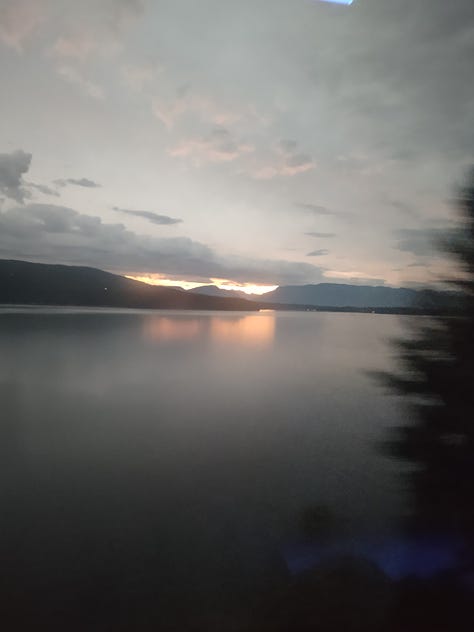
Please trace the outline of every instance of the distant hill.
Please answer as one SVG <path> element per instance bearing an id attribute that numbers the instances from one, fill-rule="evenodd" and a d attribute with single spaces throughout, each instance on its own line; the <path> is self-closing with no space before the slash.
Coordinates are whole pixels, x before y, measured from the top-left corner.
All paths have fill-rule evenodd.
<path id="1" fill-rule="evenodd" d="M 219 288 L 214 285 L 207 285 L 194 288 L 188 291 L 189 293 L 206 295 L 207 296 L 234 298 L 237 297 L 246 300 L 258 300 L 260 295 L 249 295 L 244 292 L 235 290 L 227 290 Z"/>
<path id="2" fill-rule="evenodd" d="M 457 295 L 452 292 L 436 292 L 432 290 L 417 290 L 406 288 L 395 288 L 383 286 L 371 286 L 340 284 L 322 283 L 297 286 L 280 286 L 275 290 L 262 295 L 250 295 L 230 290 L 223 290 L 211 285 L 193 289 L 190 292 L 212 296 L 237 296 L 263 304 L 275 309 L 287 309 L 318 308 L 322 310 L 351 311 L 361 311 L 374 310 L 382 312 L 415 313 L 422 313 L 456 310 L 457 302 Z"/>
<path id="3" fill-rule="evenodd" d="M 275 290 L 257 297 L 260 303 L 284 304 L 332 307 L 339 308 L 385 308 L 390 309 L 427 307 L 438 306 L 439 302 L 449 301 L 448 293 L 442 293 L 425 290 L 417 290 L 405 288 L 396 288 L 381 286 L 363 286 L 343 284 L 321 283 L 322 284 L 295 286 L 280 286 Z"/>
<path id="4" fill-rule="evenodd" d="M 177 288 L 155 286 L 90 267 L 42 264 L 13 260 L 0 260 L 0 304 L 51 305 L 174 309 L 255 311 L 262 307 L 277 309 L 319 309 L 325 311 L 378 311 L 382 313 L 436 313 L 440 311 L 456 311 L 456 295 L 423 290 L 338 284 L 325 284 L 298 286 L 283 286 L 263 295 L 250 295 L 209 286 L 187 291 Z"/>
<path id="5" fill-rule="evenodd" d="M 258 310 L 259 305 L 251 301 L 245 301 L 237 297 L 222 298 L 189 293 L 179 289 L 154 286 L 94 268 L 74 266 L 43 264 L 12 260 L 0 260 L 0 304 L 10 304 L 121 307 L 136 308 L 213 310 Z"/>

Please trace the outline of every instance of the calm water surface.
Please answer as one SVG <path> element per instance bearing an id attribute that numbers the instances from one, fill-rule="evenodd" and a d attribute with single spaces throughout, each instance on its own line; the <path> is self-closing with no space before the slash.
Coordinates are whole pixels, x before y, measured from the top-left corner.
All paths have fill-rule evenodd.
<path id="1" fill-rule="evenodd" d="M 221 604 L 285 572 L 284 545 L 300 538 L 301 515 L 308 507 L 322 505 L 353 531 L 383 531 L 396 522 L 403 503 L 395 465 L 378 454 L 375 446 L 402 415 L 399 400 L 382 392 L 364 372 L 391 368 L 390 338 L 400 333 L 400 317 L 384 315 L 315 313 L 229 313 L 39 309 L 3 309 L 0 313 L 0 351 L 2 552 L 21 590 L 30 585 L 37 595 L 60 590 L 66 600 L 96 600 L 98 610 L 110 599 L 125 595 L 128 602 L 159 599 L 164 610 L 178 603 Z"/>

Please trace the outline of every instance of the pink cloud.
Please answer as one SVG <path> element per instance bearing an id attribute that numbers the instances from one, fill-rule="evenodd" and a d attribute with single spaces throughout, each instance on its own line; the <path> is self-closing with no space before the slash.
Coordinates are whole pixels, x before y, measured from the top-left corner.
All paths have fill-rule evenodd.
<path id="1" fill-rule="evenodd" d="M 242 118 L 242 113 L 232 109 L 224 107 L 213 100 L 207 97 L 197 94 L 191 94 L 187 87 L 183 87 L 175 97 L 168 99 L 160 97 L 155 97 L 153 104 L 153 112 L 158 119 L 169 129 L 173 128 L 179 119 L 185 116 L 193 115 L 219 126 L 228 125 L 237 121 Z"/>
<path id="2" fill-rule="evenodd" d="M 7 46 L 21 52 L 25 43 L 37 29 L 44 17 L 46 7 L 46 3 L 42 0 L 2 0 L 0 8 L 0 40 Z"/>
<path id="3" fill-rule="evenodd" d="M 209 162 L 231 162 L 244 154 L 249 153 L 254 151 L 254 147 L 247 143 L 239 143 L 226 128 L 217 127 L 206 137 L 189 139 L 184 141 L 169 151 L 170 156 L 183 158 L 192 157 L 197 165 Z"/>
<path id="4" fill-rule="evenodd" d="M 73 60 L 82 62 L 94 54 L 114 55 L 122 48 L 124 35 L 143 14 L 144 6 L 142 0 L 129 0 L 125 1 L 107 0 L 102 0 L 93 4 L 96 10 L 93 12 L 85 10 L 85 3 L 77 2 L 71 6 L 71 10 L 66 14 L 60 25 L 61 34 L 56 39 L 51 49 L 51 53 L 57 58 Z"/>
<path id="5" fill-rule="evenodd" d="M 271 164 L 267 164 L 262 166 L 258 166 L 251 175 L 256 179 L 266 180 L 281 176 L 286 177 L 291 177 L 311 170 L 315 168 L 315 164 L 311 156 L 298 150 L 298 143 L 293 140 L 282 140 L 277 145 Z"/>

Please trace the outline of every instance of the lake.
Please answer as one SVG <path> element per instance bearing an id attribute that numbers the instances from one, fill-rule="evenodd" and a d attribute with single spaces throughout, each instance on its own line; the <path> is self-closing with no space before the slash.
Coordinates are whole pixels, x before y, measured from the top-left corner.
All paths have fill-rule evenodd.
<path id="1" fill-rule="evenodd" d="M 118 619 L 147 617 L 152 603 L 164 618 L 183 609 L 197 617 L 204 611 L 221 611 L 256 595 L 289 571 L 284 551 L 301 537 L 302 517 L 310 507 L 323 507 L 336 526 L 352 533 L 381 533 L 394 527 L 405 505 L 396 465 L 376 451 L 388 428 L 399 423 L 403 414 L 400 401 L 377 387 L 366 372 L 393 368 L 390 339 L 402 333 L 402 317 L 388 315 L 299 312 L 197 312 L 24 308 L 0 309 L 1 490 L 3 582 L 7 583 L 10 603 L 22 604 L 26 594 L 33 595 L 32 612 L 86 621 L 110 621 L 111 610 Z"/>

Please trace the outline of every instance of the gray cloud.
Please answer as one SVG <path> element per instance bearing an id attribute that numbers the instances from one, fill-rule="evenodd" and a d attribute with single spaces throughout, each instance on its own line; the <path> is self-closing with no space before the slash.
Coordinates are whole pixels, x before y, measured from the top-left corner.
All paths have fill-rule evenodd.
<path id="1" fill-rule="evenodd" d="M 404 214 L 411 217 L 418 217 L 418 213 L 413 207 L 413 206 L 405 202 L 398 200 L 391 200 L 387 203 L 397 211 L 399 211 Z"/>
<path id="2" fill-rule="evenodd" d="M 346 138 L 357 139 L 366 146 L 392 159 L 412 162 L 440 150 L 452 157 L 464 154 L 466 150 L 472 155 L 473 140 L 472 77 L 474 6 L 471 0 L 457 0 L 451 3 L 440 0 L 422 0 L 416 3 L 405 0 L 387 1 L 361 3 L 359 12 L 351 14 L 352 30 L 346 31 L 344 54 L 352 63 L 340 65 L 341 72 L 334 76 L 334 64 L 316 59 L 313 69 L 325 88 L 329 90 L 341 120 L 345 117 Z M 338 63 L 340 52 L 330 49 L 336 56 L 333 62 Z M 364 40 L 363 33 L 372 35 Z"/>
<path id="3" fill-rule="evenodd" d="M 329 250 L 325 249 L 319 249 L 310 252 L 305 256 L 312 257 L 316 257 L 323 256 L 329 254 Z"/>
<path id="4" fill-rule="evenodd" d="M 153 83 L 155 76 L 163 69 L 156 63 L 152 63 L 148 62 L 143 64 L 129 63 L 123 64 L 120 70 L 122 78 L 123 84 L 131 90 L 138 93 L 143 91 Z"/>
<path id="5" fill-rule="evenodd" d="M 85 76 L 82 71 L 75 67 L 67 64 L 62 64 L 57 67 L 57 72 L 60 77 L 71 84 L 78 86 L 82 90 L 89 96 L 95 99 L 102 100 L 105 98 L 104 90 L 101 85 L 96 83 Z"/>
<path id="6" fill-rule="evenodd" d="M 69 185 L 74 185 L 89 188 L 98 188 L 102 185 L 89 179 L 84 177 L 78 179 L 74 178 L 58 179 L 54 181 L 56 185 L 63 187 Z"/>
<path id="7" fill-rule="evenodd" d="M 26 185 L 30 188 L 38 190 L 39 192 L 44 194 L 45 195 L 59 197 L 59 195 L 58 191 L 48 186 L 31 182 L 27 182 Z"/>
<path id="8" fill-rule="evenodd" d="M 301 153 L 294 153 L 296 154 L 291 154 L 286 157 L 285 165 L 290 169 L 312 168 L 313 164 L 313 160 L 309 154 Z"/>
<path id="9" fill-rule="evenodd" d="M 100 4 L 86 0 L 80 3 L 69 0 L 54 2 L 50 0 L 0 0 L 0 41 L 21 53 L 25 45 L 40 28 L 50 26 L 51 18 L 55 12 L 56 22 L 54 26 L 60 31 L 52 49 L 53 55 L 81 60 L 100 50 L 117 48 L 117 42 L 129 26 L 143 13 L 144 3 L 140 0 L 102 0 Z"/>
<path id="10" fill-rule="evenodd" d="M 25 198 L 29 197 L 29 192 L 25 187 L 25 183 L 23 179 L 23 174 L 27 173 L 31 164 L 32 154 L 19 150 L 8 154 L 4 153 L 0 154 L 0 191 L 9 198 L 23 204 Z"/>
<path id="11" fill-rule="evenodd" d="M 410 264 L 406 267 L 410 268 L 423 267 L 427 267 L 429 263 L 425 262 L 415 262 Z"/>
<path id="12" fill-rule="evenodd" d="M 306 203 L 297 203 L 296 206 L 315 215 L 334 215 L 337 213 L 323 206 L 319 205 L 312 204 Z"/>
<path id="13" fill-rule="evenodd" d="M 309 214 L 317 217 L 320 216 L 332 216 L 340 220 L 351 221 L 353 216 L 351 212 L 336 210 L 331 209 L 325 206 L 316 204 L 308 203 L 295 203 L 296 207 Z"/>
<path id="14" fill-rule="evenodd" d="M 274 145 L 271 156 L 267 158 L 265 164 L 259 164 L 252 169 L 249 175 L 253 178 L 259 180 L 268 180 L 279 177 L 292 177 L 297 175 L 314 169 L 315 165 L 312 157 L 307 153 L 301 152 L 297 141 L 293 139 L 282 139 Z"/>
<path id="15" fill-rule="evenodd" d="M 443 243 L 455 236 L 455 231 L 450 227 L 446 228 L 403 229 L 396 231 L 397 240 L 397 248 L 402 251 L 411 253 L 421 257 L 426 257 L 433 256 L 439 253 L 442 248 Z"/>
<path id="16" fill-rule="evenodd" d="M 310 231 L 303 233 L 306 235 L 317 238 L 333 238 L 337 235 L 335 233 L 321 232 Z"/>
<path id="17" fill-rule="evenodd" d="M 113 271 L 132 273 L 159 273 L 181 278 L 196 279 L 225 278 L 233 281 L 272 284 L 316 282 L 322 279 L 322 268 L 305 263 L 234 256 L 222 256 L 204 244 L 197 242 L 185 237 L 163 238 L 137 234 L 127 229 L 121 224 L 105 224 L 100 218 L 79 213 L 71 208 L 49 204 L 29 204 L 24 207 L 16 207 L 0 212 L 0 252 L 4 255 L 51 262 L 90 265 Z"/>
<path id="18" fill-rule="evenodd" d="M 23 177 L 29 170 L 32 158 L 32 154 L 19 150 L 9 153 L 4 153 L 0 154 L 0 191 L 9 198 L 19 203 L 23 204 L 26 199 L 30 199 L 34 190 L 47 195 L 59 197 L 59 193 L 54 189 L 46 185 L 27 181 Z"/>
<path id="19" fill-rule="evenodd" d="M 181 219 L 175 218 L 169 216 L 163 215 L 148 211 L 136 210 L 123 209 L 118 207 L 113 207 L 113 210 L 120 213 L 132 216 L 139 217 L 146 219 L 154 224 L 161 225 L 171 225 L 183 222 Z"/>
<path id="20" fill-rule="evenodd" d="M 10 139 L 34 139 L 35 154 L 44 157 L 47 173 L 80 174 L 93 156 L 101 154 L 94 174 L 124 207 L 131 183 L 140 188 L 140 207 L 154 209 L 158 185 L 161 199 L 175 199 L 176 208 L 196 209 L 186 220 L 196 238 L 264 257 L 284 235 L 295 232 L 295 212 L 306 230 L 332 231 L 343 218 L 338 209 L 349 209 L 353 230 L 338 233 L 338 244 L 349 256 L 354 268 L 378 276 L 412 258 L 394 250 L 394 229 L 441 225 L 447 215 L 451 186 L 474 156 L 474 86 L 472 79 L 474 8 L 473 0 L 364 0 L 341 10 L 316 2 L 273 0 L 271 12 L 264 2 L 245 0 L 235 3 L 198 2 L 146 2 L 144 20 L 140 3 L 123 0 L 61 0 L 0 0 L 0 41 L 7 45 L 1 83 L 8 97 L 3 103 Z M 124 86 L 122 67 L 143 68 L 151 62 L 163 68 L 158 81 L 148 70 L 138 72 L 130 87 Z M 411 233 L 396 235 L 402 249 L 431 250 Z M 250 233 L 251 226 L 271 225 L 277 212 L 277 230 L 262 241 Z M 106 102 L 86 98 L 59 79 L 62 67 L 63 79 L 75 82 L 93 96 L 103 94 Z M 302 253 L 330 242 L 310 242 L 301 234 L 298 252 Z M 11 199 L 28 200 L 28 185 L 23 185 Z M 172 160 L 165 149 L 178 150 L 189 159 Z M 208 133 L 216 125 L 224 127 L 228 135 Z M 293 201 L 316 202 L 296 209 Z M 249 151 L 235 151 L 244 139 Z"/>
<path id="21" fill-rule="evenodd" d="M 291 154 L 295 152 L 297 150 L 298 146 L 298 142 L 294 139 L 281 139 L 278 143 L 278 145 L 281 151 L 286 154 Z"/>

